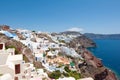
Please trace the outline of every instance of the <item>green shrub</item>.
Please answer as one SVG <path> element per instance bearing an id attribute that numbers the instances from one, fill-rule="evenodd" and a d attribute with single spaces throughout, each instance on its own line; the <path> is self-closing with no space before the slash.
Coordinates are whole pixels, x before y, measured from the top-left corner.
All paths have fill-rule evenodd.
<path id="1" fill-rule="evenodd" d="M 68 73 L 72 71 L 68 68 L 70 67 L 65 66 L 65 68 L 64 68 L 67 73 L 68 71 Z"/>
<path id="2" fill-rule="evenodd" d="M 23 54 L 23 59 L 25 62 L 29 62 L 28 58 L 24 55 Z"/>
<path id="3" fill-rule="evenodd" d="M 3 74 L 0 74 L 1 77 Z"/>
<path id="4" fill-rule="evenodd" d="M 65 41 L 63 40 L 59 40 L 60 43 L 65 43 Z"/>
<path id="5" fill-rule="evenodd" d="M 47 75 L 49 76 L 49 77 L 53 79 L 58 79 L 61 75 L 61 74 L 59 70 L 53 72 Z"/>
<path id="6" fill-rule="evenodd" d="M 69 77 L 70 76 L 75 78 L 76 80 L 81 78 L 80 72 L 79 74 L 77 71 L 71 71 L 67 66 L 64 68 L 67 73 L 63 72 L 63 74 L 65 77 Z"/>
<path id="7" fill-rule="evenodd" d="M 6 49 L 11 48 L 15 48 L 15 54 L 20 54 L 20 52 L 15 46 L 11 45 L 7 46 L 6 45 Z"/>
<path id="8" fill-rule="evenodd" d="M 61 63 L 58 64 L 60 65 L 56 68 L 59 68 L 65 65 Z"/>
<path id="9" fill-rule="evenodd" d="M 74 77 L 76 79 L 80 79 L 81 77 L 80 73 L 77 73 L 76 71 L 72 71 L 68 74 L 70 74 L 70 76 Z"/>
<path id="10" fill-rule="evenodd" d="M 69 77 L 69 74 L 64 72 L 63 71 L 63 75 L 66 77 Z"/>

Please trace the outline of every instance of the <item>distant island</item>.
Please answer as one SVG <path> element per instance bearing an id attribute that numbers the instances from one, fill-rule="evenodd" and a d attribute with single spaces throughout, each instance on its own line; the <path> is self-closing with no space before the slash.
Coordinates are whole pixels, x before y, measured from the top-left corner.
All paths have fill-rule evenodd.
<path id="1" fill-rule="evenodd" d="M 84 35 L 89 38 L 92 39 L 116 39 L 114 40 L 120 39 L 120 34 L 99 34 L 89 33 L 85 33 Z"/>

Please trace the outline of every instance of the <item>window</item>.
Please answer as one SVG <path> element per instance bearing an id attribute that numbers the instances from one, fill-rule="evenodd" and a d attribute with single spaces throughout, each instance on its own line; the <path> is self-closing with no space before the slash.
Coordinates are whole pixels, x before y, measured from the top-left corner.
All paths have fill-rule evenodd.
<path id="1" fill-rule="evenodd" d="M 16 64 L 15 67 L 15 74 L 19 74 L 20 72 L 20 64 Z"/>

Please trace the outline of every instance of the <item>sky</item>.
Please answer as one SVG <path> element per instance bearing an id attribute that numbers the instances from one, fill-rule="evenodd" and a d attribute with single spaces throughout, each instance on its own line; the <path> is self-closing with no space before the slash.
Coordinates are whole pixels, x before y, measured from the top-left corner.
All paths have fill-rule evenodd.
<path id="1" fill-rule="evenodd" d="M 1 25 L 5 24 L 10 26 L 15 29 L 19 28 L 24 29 L 34 30 L 39 31 L 56 32 L 60 32 L 68 30 L 72 30 L 79 31 L 82 33 L 96 33 L 109 34 L 113 34 L 120 33 L 120 0 L 0 0 L 0 23 Z"/>

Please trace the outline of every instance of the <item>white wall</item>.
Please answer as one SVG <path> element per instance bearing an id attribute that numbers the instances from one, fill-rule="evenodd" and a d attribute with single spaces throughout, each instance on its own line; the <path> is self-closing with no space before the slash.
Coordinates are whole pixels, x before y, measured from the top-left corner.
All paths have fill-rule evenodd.
<path id="1" fill-rule="evenodd" d="M 6 64 L 7 59 L 9 54 L 0 53 L 0 65 L 2 65 Z"/>

